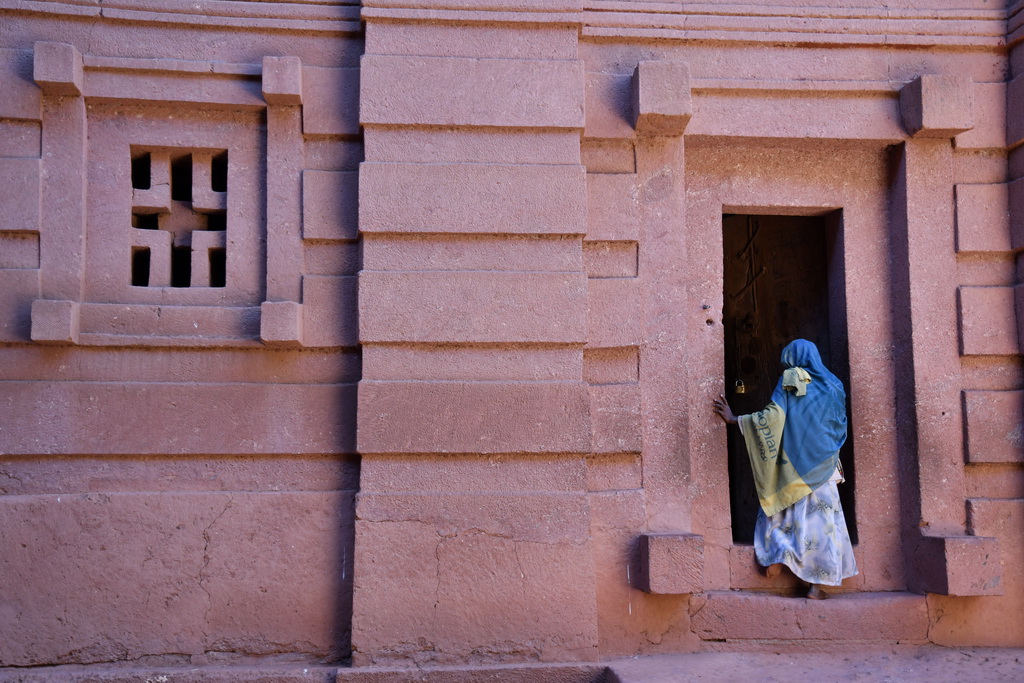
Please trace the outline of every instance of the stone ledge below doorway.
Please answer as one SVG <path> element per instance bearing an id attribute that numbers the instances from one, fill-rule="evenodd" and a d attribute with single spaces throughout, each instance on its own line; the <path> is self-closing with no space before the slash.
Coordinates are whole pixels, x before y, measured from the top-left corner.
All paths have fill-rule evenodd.
<path id="1" fill-rule="evenodd" d="M 656 594 L 689 594 L 698 593 L 704 588 L 704 536 L 686 533 L 646 533 L 640 535 L 639 544 L 641 569 L 639 587 L 646 592 Z"/>
<path id="2" fill-rule="evenodd" d="M 722 591 L 694 595 L 690 604 L 691 627 L 703 641 L 743 641 L 758 640 L 815 641 L 822 640 L 835 642 L 862 641 L 909 644 L 922 644 L 928 641 L 929 618 L 925 596 L 902 592 L 856 593 L 838 593 L 823 601 L 761 593 L 733 591 Z"/>

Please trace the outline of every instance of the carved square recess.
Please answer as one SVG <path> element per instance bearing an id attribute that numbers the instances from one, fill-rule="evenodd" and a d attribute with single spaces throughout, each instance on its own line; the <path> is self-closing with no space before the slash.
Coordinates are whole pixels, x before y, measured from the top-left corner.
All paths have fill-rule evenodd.
<path id="1" fill-rule="evenodd" d="M 89 111 L 89 173 L 87 193 L 85 288 L 81 322 L 83 343 L 214 343 L 218 344 L 259 343 L 259 305 L 264 300 L 265 274 L 265 125 L 258 113 L 215 110 L 173 111 L 161 108 L 93 105 Z"/>

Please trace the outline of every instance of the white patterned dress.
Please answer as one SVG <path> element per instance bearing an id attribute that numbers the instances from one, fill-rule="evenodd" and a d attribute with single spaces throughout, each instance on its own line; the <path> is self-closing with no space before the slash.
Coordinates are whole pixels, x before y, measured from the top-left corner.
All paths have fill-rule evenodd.
<path id="1" fill-rule="evenodd" d="M 791 506 L 770 517 L 759 509 L 755 528 L 754 543 L 757 560 L 763 566 L 779 563 L 785 564 L 802 580 L 814 584 L 837 586 L 845 579 L 857 573 L 856 563 L 837 488 L 842 477 L 838 469 L 830 480 Z"/>

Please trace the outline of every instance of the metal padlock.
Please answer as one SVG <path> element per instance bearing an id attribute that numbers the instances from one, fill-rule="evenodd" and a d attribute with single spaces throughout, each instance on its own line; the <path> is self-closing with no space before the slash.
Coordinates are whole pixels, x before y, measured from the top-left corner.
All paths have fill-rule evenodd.
<path id="1" fill-rule="evenodd" d="M 741 379 L 735 380 L 734 393 L 739 394 L 746 394 L 746 388 L 743 381 Z"/>

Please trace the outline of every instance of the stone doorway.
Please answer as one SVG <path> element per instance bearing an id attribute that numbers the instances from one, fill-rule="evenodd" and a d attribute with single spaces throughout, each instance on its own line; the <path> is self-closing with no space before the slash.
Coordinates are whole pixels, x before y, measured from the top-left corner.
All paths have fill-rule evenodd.
<path id="1" fill-rule="evenodd" d="M 829 267 L 840 222 L 839 211 L 835 215 L 803 216 L 724 214 L 723 219 L 723 319 L 725 338 L 725 384 L 731 405 L 738 415 L 762 409 L 769 401 L 781 371 L 779 358 L 782 348 L 794 338 L 805 338 L 817 344 L 825 363 L 849 388 L 844 315 L 835 312 L 831 292 L 835 290 Z M 758 503 L 747 455 L 740 432 L 728 430 L 730 498 L 733 543 L 752 544 Z M 856 526 L 854 518 L 854 468 L 852 439 L 848 439 L 841 457 L 848 484 L 840 487 L 851 535 L 856 543 Z"/>

